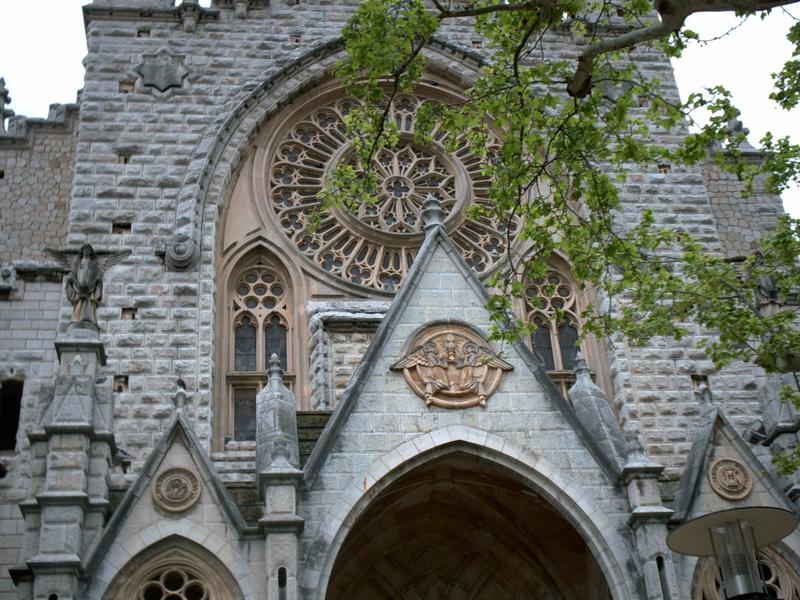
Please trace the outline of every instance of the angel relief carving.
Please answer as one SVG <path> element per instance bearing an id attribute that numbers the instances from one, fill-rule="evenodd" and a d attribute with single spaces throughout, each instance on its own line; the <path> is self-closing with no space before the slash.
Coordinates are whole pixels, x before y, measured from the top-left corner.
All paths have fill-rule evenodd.
<path id="1" fill-rule="evenodd" d="M 427 405 L 434 405 L 446 408 L 465 408 L 478 405 L 485 406 L 487 400 L 497 389 L 505 371 L 510 371 L 514 367 L 494 352 L 483 337 L 465 325 L 449 323 L 429 327 L 407 342 L 405 355 L 389 368 L 396 371 L 402 371 L 407 383 L 417 395 L 424 399 Z"/>

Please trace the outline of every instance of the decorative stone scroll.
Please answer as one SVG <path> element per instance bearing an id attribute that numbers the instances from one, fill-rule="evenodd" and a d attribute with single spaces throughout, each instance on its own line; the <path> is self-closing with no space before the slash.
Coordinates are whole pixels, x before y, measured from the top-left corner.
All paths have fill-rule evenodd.
<path id="1" fill-rule="evenodd" d="M 711 465 L 709 471 L 709 480 L 712 488 L 720 497 L 730 500 L 740 500 L 748 496 L 752 490 L 752 479 L 744 464 L 739 460 L 732 458 L 721 458 L 714 461 Z"/>
<path id="2" fill-rule="evenodd" d="M 487 400 L 497 389 L 505 372 L 514 368 L 494 352 L 483 337 L 465 325 L 447 323 L 428 327 L 413 337 L 406 345 L 406 354 L 389 368 L 402 372 L 409 386 L 428 406 L 432 404 L 445 408 L 465 408 L 478 405 L 485 406 Z"/>
<path id="3" fill-rule="evenodd" d="M 154 502 L 166 511 L 178 513 L 186 511 L 196 503 L 200 497 L 202 485 L 198 476 L 189 469 L 177 467 L 164 470 L 155 481 L 152 489 Z"/>

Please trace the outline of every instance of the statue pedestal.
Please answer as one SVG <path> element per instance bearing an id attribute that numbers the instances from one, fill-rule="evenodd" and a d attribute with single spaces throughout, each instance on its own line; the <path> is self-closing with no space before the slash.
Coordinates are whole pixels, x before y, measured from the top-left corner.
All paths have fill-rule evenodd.
<path id="1" fill-rule="evenodd" d="M 49 457 L 35 466 L 33 491 L 37 494 L 20 505 L 26 520 L 28 535 L 26 542 L 27 565 L 33 580 L 32 597 L 45 597 L 57 592 L 59 600 L 78 598 L 78 581 L 82 575 L 81 560 L 89 542 L 103 526 L 108 507 L 107 473 L 116 449 L 112 432 L 113 398 L 110 383 L 100 378 L 100 368 L 106 364 L 106 355 L 96 325 L 89 323 L 72 323 L 66 332 L 57 337 L 55 344 L 60 364 L 56 378 L 54 396 L 45 409 L 37 428 L 29 433 L 33 455 Z"/>

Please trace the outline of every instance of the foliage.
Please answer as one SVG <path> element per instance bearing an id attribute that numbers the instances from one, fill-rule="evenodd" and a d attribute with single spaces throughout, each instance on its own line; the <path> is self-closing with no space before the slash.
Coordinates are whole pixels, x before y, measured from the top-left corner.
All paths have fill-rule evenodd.
<path id="1" fill-rule="evenodd" d="M 350 60 L 340 66 L 340 74 L 350 93 L 364 103 L 347 117 L 355 137 L 356 165 L 342 165 L 323 194 L 326 204 L 370 202 L 377 182 L 368 165 L 378 148 L 398 142 L 398 130 L 385 116 L 398 93 L 412 91 L 425 66 L 423 47 L 448 21 L 469 26 L 484 43 L 491 57 L 458 104 L 427 103 L 415 135 L 425 141 L 434 128 L 445 133 L 445 147 L 466 134 L 471 151 L 485 158 L 485 174 L 492 177 L 491 209 L 498 218 L 521 218 L 525 257 L 509 255 L 510 269 L 490 281 L 499 292 L 489 304 L 498 322 L 506 320 L 513 296 L 522 295 L 524 278 L 542 277 L 548 270 L 548 259 L 558 250 L 568 255 L 576 278 L 596 288 L 598 301 L 587 309 L 585 331 L 604 336 L 623 334 L 635 345 L 655 336 L 696 336 L 718 368 L 735 360 L 754 361 L 770 372 L 793 370 L 800 355 L 800 336 L 795 326 L 796 291 L 800 288 L 800 222 L 784 217 L 753 255 L 727 259 L 706 239 L 674 225 L 670 215 L 627 209 L 622 194 L 631 194 L 629 173 L 667 164 L 677 168 L 713 158 L 719 166 L 740 176 L 747 193 L 758 185 L 775 194 L 800 177 L 800 145 L 768 135 L 761 141 L 765 157 L 759 164 L 741 159 L 743 132 L 730 124 L 738 114 L 725 88 L 710 88 L 681 104 L 674 89 L 665 86 L 661 72 L 643 66 L 678 54 L 697 35 L 683 27 L 685 16 L 702 10 L 729 11 L 745 16 L 790 2 L 731 1 L 707 4 L 696 0 L 657 3 L 658 16 L 645 0 L 590 2 L 574 0 L 469 1 L 363 0 L 343 32 Z M 800 24 L 787 35 L 798 51 L 775 78 L 774 100 L 787 110 L 800 103 Z M 698 110 L 708 111 L 709 122 L 690 133 L 686 127 Z M 496 336 L 508 338 L 531 333 L 527 322 L 510 331 L 498 328 Z M 498 140 L 499 150 L 489 151 L 491 136 Z M 571 56 L 563 51 L 565 41 L 575 49 Z"/>

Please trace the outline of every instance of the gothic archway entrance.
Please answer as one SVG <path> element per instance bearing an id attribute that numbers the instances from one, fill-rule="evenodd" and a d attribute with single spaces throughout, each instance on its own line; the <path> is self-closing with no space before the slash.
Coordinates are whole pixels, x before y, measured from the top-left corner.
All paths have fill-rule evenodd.
<path id="1" fill-rule="evenodd" d="M 550 504 L 509 472 L 459 452 L 425 464 L 410 471 L 381 492 L 357 521 L 347 537 L 335 561 L 326 596 L 327 600 L 498 600 L 526 598 L 541 600 L 560 600 L 570 598 L 608 600 L 611 596 L 599 566 L 581 536 Z"/>

